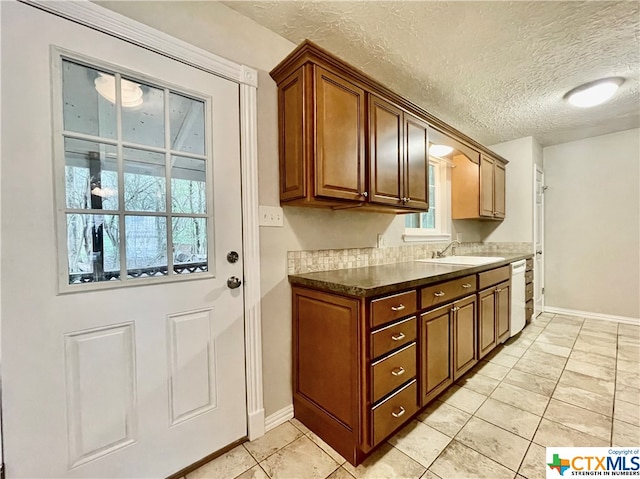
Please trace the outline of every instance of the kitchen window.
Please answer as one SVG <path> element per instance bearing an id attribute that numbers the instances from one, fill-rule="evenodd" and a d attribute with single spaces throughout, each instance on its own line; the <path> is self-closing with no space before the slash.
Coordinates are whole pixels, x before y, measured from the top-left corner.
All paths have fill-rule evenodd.
<path id="1" fill-rule="evenodd" d="M 200 277 L 210 274 L 209 263 L 212 233 L 212 218 L 208 217 L 212 202 L 210 174 L 210 149 L 206 132 L 208 100 L 167 87 L 158 81 L 69 58 L 61 60 L 61 109 L 58 113 L 61 125 L 57 138 L 57 190 L 60 238 L 60 290 L 73 291 L 82 285 L 81 289 Z"/>
<path id="2" fill-rule="evenodd" d="M 429 167 L 429 211 L 405 216 L 405 232 L 402 239 L 406 242 L 433 241 L 449 240 L 451 236 L 451 182 L 448 161 L 431 157 Z"/>

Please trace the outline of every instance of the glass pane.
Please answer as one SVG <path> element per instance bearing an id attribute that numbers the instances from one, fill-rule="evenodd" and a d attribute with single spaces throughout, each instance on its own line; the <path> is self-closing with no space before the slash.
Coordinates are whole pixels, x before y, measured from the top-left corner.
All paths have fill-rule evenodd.
<path id="1" fill-rule="evenodd" d="M 164 130 L 164 91 L 156 88 L 123 78 L 122 83 L 122 98 L 123 102 L 122 115 L 122 126 L 123 140 L 129 142 L 156 147 L 165 147 Z"/>
<path id="2" fill-rule="evenodd" d="M 125 210 L 132 211 L 164 212 L 166 208 L 165 154 L 131 148 L 123 148 L 124 160 L 124 180 Z"/>
<path id="3" fill-rule="evenodd" d="M 435 167 L 433 164 L 430 164 L 429 167 L 429 185 L 431 186 L 435 186 L 436 182 Z"/>
<path id="4" fill-rule="evenodd" d="M 172 211 L 178 213 L 190 213 L 201 214 L 206 213 L 206 164 L 205 160 L 176 156 L 172 156 L 172 162 L 171 181 Z"/>
<path id="5" fill-rule="evenodd" d="M 183 274 L 201 271 L 207 271 L 207 226 L 205 218 L 173 218 L 172 232 L 173 244 L 174 271 L 179 274 Z"/>
<path id="6" fill-rule="evenodd" d="M 166 218 L 155 216 L 125 216 L 125 240 L 127 273 L 128 277 L 167 275 L 167 241 Z"/>
<path id="7" fill-rule="evenodd" d="M 405 216 L 405 227 L 410 228 L 419 228 L 419 214 L 410 214 Z"/>
<path id="8" fill-rule="evenodd" d="M 116 137 L 115 88 L 113 76 L 109 74 L 65 60 L 62 61 L 63 89 L 63 112 L 64 130 L 71 131 L 112 139 Z M 109 101 L 109 87 L 111 94 Z M 101 88 L 102 83 L 106 86 Z M 103 92 L 99 93 L 98 88 Z"/>
<path id="9" fill-rule="evenodd" d="M 431 186 L 429 189 L 429 204 L 430 208 L 436 206 L 436 186 Z"/>
<path id="10" fill-rule="evenodd" d="M 195 100 L 170 92 L 169 99 L 171 142 L 171 149 L 196 154 L 204 155 L 205 151 L 205 131 L 204 108 L 205 104 L 203 101 Z"/>
<path id="11" fill-rule="evenodd" d="M 119 225 L 117 215 L 67 214 L 67 243 L 69 274 L 69 284 L 115 280 L 119 279 Z"/>
<path id="12" fill-rule="evenodd" d="M 67 208 L 84 209 L 97 209 L 114 210 L 118 208 L 118 188 L 116 150 L 116 146 L 89 141 L 65 138 L 65 188 L 66 204 Z"/>
<path id="13" fill-rule="evenodd" d="M 422 228 L 429 229 L 434 229 L 435 227 L 435 209 L 431 207 L 428 213 L 421 213 L 422 217 L 421 219 L 422 221 Z"/>

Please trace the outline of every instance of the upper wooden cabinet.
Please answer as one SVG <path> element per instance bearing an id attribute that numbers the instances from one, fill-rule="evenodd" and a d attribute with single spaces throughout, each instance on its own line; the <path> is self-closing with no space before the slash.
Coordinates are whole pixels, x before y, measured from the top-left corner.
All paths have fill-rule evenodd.
<path id="1" fill-rule="evenodd" d="M 430 137 L 432 130 L 446 135 L 459 145 L 461 151 L 472 152 L 479 157 L 480 153 L 492 158 L 500 158 L 485 147 L 311 42 L 305 41 L 270 72 L 278 87 L 280 175 L 280 198 L 282 204 L 338 208 L 348 208 L 395 213 L 404 213 L 428 210 L 429 145 L 434 143 Z M 478 203 L 480 194 L 471 193 Z M 476 171 L 475 183 L 481 179 Z M 479 204 L 475 216 L 479 216 Z"/>
<path id="2" fill-rule="evenodd" d="M 369 102 L 369 202 L 425 210 L 428 210 L 428 124 L 415 116 L 374 95 L 369 95 Z"/>
<path id="3" fill-rule="evenodd" d="M 454 155 L 453 160 L 455 167 L 452 172 L 452 219 L 484 219 L 503 220 L 505 216 L 505 161 L 483 154 L 476 157 L 470 158 L 464 155 Z"/>

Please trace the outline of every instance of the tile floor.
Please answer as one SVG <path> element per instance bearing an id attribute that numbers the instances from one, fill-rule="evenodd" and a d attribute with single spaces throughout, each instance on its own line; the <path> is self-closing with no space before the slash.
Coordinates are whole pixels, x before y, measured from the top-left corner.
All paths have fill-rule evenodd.
<path id="1" fill-rule="evenodd" d="M 402 478 L 420 479 L 522 478 L 533 479 L 545 477 L 545 446 L 640 446 L 640 327 L 622 324 L 545 313 L 536 318 L 521 334 L 497 349 L 439 397 L 421 415 L 393 437 L 361 465 L 355 468 L 295 419 L 282 424 L 257 440 L 245 443 L 188 475 L 186 479 L 283 478 L 305 479 Z"/>

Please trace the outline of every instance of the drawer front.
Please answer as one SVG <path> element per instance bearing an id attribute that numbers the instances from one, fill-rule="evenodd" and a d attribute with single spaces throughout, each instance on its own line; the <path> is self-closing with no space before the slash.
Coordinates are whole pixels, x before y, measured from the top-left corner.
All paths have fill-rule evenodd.
<path id="1" fill-rule="evenodd" d="M 530 320 L 533 314 L 534 310 L 533 300 L 532 299 L 528 301 L 527 300 L 525 307 L 525 319 Z"/>
<path id="2" fill-rule="evenodd" d="M 532 282 L 533 280 L 533 271 L 528 271 L 526 272 L 525 273 L 525 282 L 528 283 Z"/>
<path id="3" fill-rule="evenodd" d="M 477 290 L 477 284 L 476 275 L 470 275 L 465 277 L 443 283 L 433 286 L 429 286 L 421 289 L 421 310 L 429 307 L 448 302 L 460 297 L 473 293 Z"/>
<path id="4" fill-rule="evenodd" d="M 417 320 L 415 316 L 409 319 L 390 325 L 371 334 L 371 357 L 376 358 L 404 345 L 408 344 L 416 340 L 417 332 L 416 328 Z"/>
<path id="5" fill-rule="evenodd" d="M 510 279 L 511 270 L 511 266 L 508 265 L 503 267 L 498 268 L 484 272 L 478 274 L 479 289 L 483 289 L 487 287 L 491 286 Z"/>
<path id="6" fill-rule="evenodd" d="M 406 422 L 418 410 L 417 397 L 417 383 L 414 381 L 398 392 L 396 394 L 374 408 L 372 412 L 373 422 L 373 446 L 377 445 L 383 440 L 392 432 Z"/>
<path id="7" fill-rule="evenodd" d="M 533 283 L 529 283 L 525 285 L 525 301 L 528 301 L 532 299 L 533 297 L 534 290 Z"/>
<path id="8" fill-rule="evenodd" d="M 417 309 L 417 294 L 415 290 L 402 293 L 373 300 L 371 303 L 371 323 L 372 327 L 378 326 L 394 320 L 414 314 Z"/>
<path id="9" fill-rule="evenodd" d="M 407 381 L 414 378 L 416 374 L 416 346 L 414 342 L 412 345 L 393 354 L 377 362 L 372 365 L 372 403 L 377 401 Z"/>
<path id="10" fill-rule="evenodd" d="M 526 271 L 531 271 L 533 268 L 533 260 L 534 259 L 530 258 L 526 260 Z"/>

